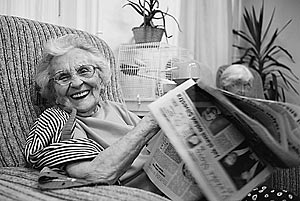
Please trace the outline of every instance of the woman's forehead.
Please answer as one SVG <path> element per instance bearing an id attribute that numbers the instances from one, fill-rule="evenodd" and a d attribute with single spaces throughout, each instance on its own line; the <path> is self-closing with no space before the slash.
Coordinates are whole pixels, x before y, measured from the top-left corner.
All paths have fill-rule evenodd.
<path id="1" fill-rule="evenodd" d="M 94 56 L 89 52 L 88 51 L 77 48 L 73 48 L 75 49 L 72 49 L 68 52 L 60 56 L 55 57 L 51 60 L 50 65 L 51 63 L 51 69 L 52 71 L 65 70 L 71 70 L 81 65 L 86 64 L 95 64 L 96 61 Z"/>

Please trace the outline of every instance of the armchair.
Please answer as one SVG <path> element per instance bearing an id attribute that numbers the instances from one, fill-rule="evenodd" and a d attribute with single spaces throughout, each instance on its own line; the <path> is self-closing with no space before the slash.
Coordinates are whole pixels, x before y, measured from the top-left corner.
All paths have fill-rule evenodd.
<path id="1" fill-rule="evenodd" d="M 47 107 L 46 102 L 41 98 L 37 92 L 34 79 L 35 73 L 35 67 L 42 53 L 43 44 L 50 38 L 63 35 L 69 33 L 74 33 L 83 36 L 93 43 L 109 60 L 112 74 L 111 85 L 107 87 L 106 92 L 102 98 L 119 102 L 123 102 L 117 75 L 114 55 L 109 47 L 104 41 L 93 35 L 83 31 L 22 18 L 11 16 L 0 15 L 0 123 L 0 200 L 28 200 L 32 201 L 39 200 L 150 200 L 167 200 L 167 199 L 146 191 L 122 186 L 95 186 L 56 190 L 42 191 L 37 187 L 38 171 L 26 167 L 26 163 L 24 155 L 25 139 L 30 127 L 39 114 Z"/>

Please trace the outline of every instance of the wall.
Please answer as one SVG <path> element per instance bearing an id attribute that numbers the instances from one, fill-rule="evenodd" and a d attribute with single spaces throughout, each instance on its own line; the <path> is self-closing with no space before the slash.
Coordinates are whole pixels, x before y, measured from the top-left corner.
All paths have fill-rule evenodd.
<path id="1" fill-rule="evenodd" d="M 294 73 L 300 78 L 300 16 L 299 12 L 300 8 L 300 0 L 265 0 L 265 16 L 266 20 L 269 19 L 274 8 L 275 8 L 275 14 L 272 27 L 275 28 L 282 28 L 288 20 L 292 19 L 292 22 L 279 36 L 277 43 L 289 51 L 293 57 L 296 63 L 292 63 L 287 60 L 282 60 L 286 65 L 290 66 Z M 300 105 L 300 97 L 296 94 L 290 92 L 287 95 L 287 102 L 294 103 Z M 257 10 L 261 7 L 261 0 L 243 0 L 243 4 L 247 7 L 254 5 Z M 300 84 L 296 82 L 295 86 L 300 94 Z"/>
<path id="2" fill-rule="evenodd" d="M 143 22 L 143 18 L 129 6 L 123 7 L 123 5 L 128 1 L 124 0 L 112 0 L 108 1 L 102 0 L 101 4 L 103 4 L 104 9 L 102 9 L 103 13 L 103 32 L 102 36 L 110 45 L 115 53 L 117 53 L 119 45 L 125 43 L 131 43 L 133 40 L 133 35 L 131 29 L 134 27 L 139 26 Z M 160 8 L 164 11 L 168 10 L 168 13 L 173 14 L 178 20 L 179 10 L 179 0 L 164 0 L 160 2 Z M 166 24 L 169 33 L 175 36 L 168 40 L 169 44 L 173 44 L 173 45 L 177 44 L 177 34 L 178 30 L 176 24 L 172 19 L 167 17 Z M 165 36 L 162 42 L 166 42 Z"/>
<path id="3" fill-rule="evenodd" d="M 132 40 L 132 28 L 141 24 L 142 18 L 134 11 L 129 7 L 121 8 L 127 1 L 125 0 L 44 0 L 0 0 L 0 14 L 16 15 L 37 20 L 78 28 L 96 34 L 107 42 L 111 47 L 117 57 L 119 45 L 123 43 L 130 43 Z M 279 37 L 278 43 L 290 51 L 294 58 L 295 63 L 289 63 L 294 72 L 300 77 L 300 33 L 300 16 L 299 12 L 300 8 L 300 0 L 265 0 L 266 16 L 269 17 L 274 7 L 276 7 L 276 12 L 274 20 L 274 27 L 282 27 L 289 19 L 293 19 L 292 23 Z M 160 5 L 163 11 L 169 8 L 169 13 L 173 14 L 178 20 L 179 16 L 179 6 L 181 2 L 184 3 L 184 0 L 162 0 Z M 169 40 L 170 44 L 177 45 L 178 31 L 176 25 L 172 20 L 167 20 L 168 31 L 175 36 Z M 261 0 L 241 0 L 246 7 L 254 5 L 258 9 L 261 5 Z M 288 101 L 293 103 L 300 104 L 299 96 L 294 94 L 288 94 Z M 300 92 L 300 84 L 295 84 L 299 92 Z"/>
<path id="4" fill-rule="evenodd" d="M 141 24 L 143 20 L 141 16 L 136 13 L 130 6 L 122 8 L 127 1 L 123 0 L 44 0 L 0 0 L 0 14 L 13 15 L 64 26 L 66 26 L 84 30 L 97 35 L 106 41 L 117 55 L 120 44 L 132 42 L 132 28 Z M 160 3 L 160 10 L 167 11 L 178 19 L 179 7 L 179 0 L 162 0 Z M 168 42 L 173 45 L 177 44 L 177 37 L 176 37 L 178 30 L 174 21 L 167 18 L 166 24 L 167 22 L 168 33 L 175 35 Z M 165 38 L 162 39 L 165 43 Z"/>

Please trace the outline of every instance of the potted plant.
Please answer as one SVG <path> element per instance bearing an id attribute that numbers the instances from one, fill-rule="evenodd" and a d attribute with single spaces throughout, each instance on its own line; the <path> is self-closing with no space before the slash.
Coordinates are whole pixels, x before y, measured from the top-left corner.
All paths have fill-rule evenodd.
<path id="1" fill-rule="evenodd" d="M 166 25 L 165 21 L 167 16 L 172 18 L 176 23 L 178 27 L 179 31 L 180 29 L 179 24 L 176 18 L 170 14 L 169 15 L 168 11 L 163 11 L 159 9 L 159 1 L 157 0 L 138 0 L 138 3 L 135 2 L 130 0 L 126 0 L 128 1 L 123 7 L 127 6 L 131 6 L 138 14 L 142 16 L 143 20 L 142 24 L 138 27 L 134 27 L 132 30 L 134 35 L 134 38 L 136 43 L 154 42 L 160 42 L 162 38 L 162 37 L 164 33 L 167 39 L 171 37 L 173 37 L 167 34 Z M 160 21 L 163 23 L 159 24 L 155 24 L 154 21 Z"/>
<path id="2" fill-rule="evenodd" d="M 244 43 L 242 44 L 234 44 L 233 47 L 238 48 L 241 54 L 239 58 L 235 63 L 239 63 L 246 64 L 257 71 L 261 77 L 264 85 L 264 92 L 266 99 L 286 102 L 285 101 L 285 90 L 292 89 L 295 93 L 299 95 L 296 89 L 291 82 L 298 82 L 298 77 L 293 72 L 290 67 L 283 63 L 278 59 L 282 56 L 287 57 L 290 61 L 294 63 L 292 55 L 283 47 L 275 43 L 280 33 L 290 24 L 292 20 L 290 20 L 279 30 L 277 27 L 274 32 L 270 35 L 270 29 L 275 13 L 275 8 L 274 8 L 270 19 L 268 22 L 266 27 L 263 27 L 264 17 L 264 3 L 263 1 L 258 17 L 253 5 L 252 8 L 252 13 L 245 8 L 243 16 L 243 21 L 246 26 L 246 31 L 242 30 L 233 30 L 233 34 L 241 38 Z"/>

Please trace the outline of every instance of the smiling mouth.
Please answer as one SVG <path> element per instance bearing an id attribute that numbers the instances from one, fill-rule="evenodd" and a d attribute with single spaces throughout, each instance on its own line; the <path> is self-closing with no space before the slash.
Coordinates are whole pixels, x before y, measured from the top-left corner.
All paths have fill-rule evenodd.
<path id="1" fill-rule="evenodd" d="M 84 98 L 88 95 L 90 91 L 88 90 L 84 91 L 82 91 L 78 93 L 73 94 L 70 96 L 71 98 L 76 100 Z"/>

